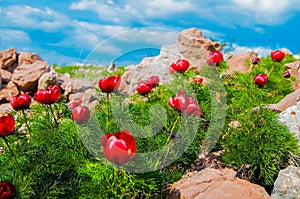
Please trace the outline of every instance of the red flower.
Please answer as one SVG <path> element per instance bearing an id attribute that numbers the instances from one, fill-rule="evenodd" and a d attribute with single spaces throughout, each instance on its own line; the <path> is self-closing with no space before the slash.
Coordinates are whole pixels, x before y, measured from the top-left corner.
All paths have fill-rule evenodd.
<path id="1" fill-rule="evenodd" d="M 60 90 L 59 86 L 54 86 L 50 85 L 47 90 L 41 89 L 34 94 L 36 101 L 37 101 L 43 104 L 52 104 L 56 102 L 60 97 Z"/>
<path id="2" fill-rule="evenodd" d="M 15 121 L 12 115 L 10 114 L 6 115 L 8 116 L 4 116 L 0 117 L 0 137 L 4 138 L 6 136 L 12 133 L 14 129 L 15 125 Z"/>
<path id="3" fill-rule="evenodd" d="M 272 51 L 270 54 L 271 57 L 273 61 L 280 62 L 285 58 L 285 53 L 279 50 L 274 50 L 276 51 Z"/>
<path id="4" fill-rule="evenodd" d="M 82 124 L 86 123 L 89 119 L 90 117 L 90 113 L 89 109 L 85 106 L 81 106 L 81 105 L 73 109 L 72 114 L 72 119 L 78 124 Z"/>
<path id="5" fill-rule="evenodd" d="M 172 63 L 169 67 L 169 73 L 172 75 L 176 72 L 174 68 L 171 66 L 175 63 Z"/>
<path id="6" fill-rule="evenodd" d="M 153 84 L 146 81 L 143 81 L 139 82 L 137 87 L 136 89 L 138 93 L 142 95 L 146 95 L 146 94 L 150 93 L 153 87 Z"/>
<path id="7" fill-rule="evenodd" d="M 82 99 L 80 98 L 79 97 L 78 101 L 74 101 L 70 103 L 69 103 L 68 107 L 71 109 L 74 109 L 82 104 Z"/>
<path id="8" fill-rule="evenodd" d="M 114 134 L 106 134 L 102 136 L 101 140 L 101 144 L 104 155 L 109 161 L 113 163 L 118 165 L 122 165 L 130 161 L 135 157 L 136 151 L 136 143 L 133 136 L 128 130 L 124 130 L 121 132 L 118 131 Z"/>
<path id="9" fill-rule="evenodd" d="M 117 76 L 111 76 L 103 78 L 99 80 L 98 85 L 102 92 L 107 93 L 111 93 L 115 91 L 119 88 L 121 82 L 121 78 L 119 73 Z"/>
<path id="10" fill-rule="evenodd" d="M 260 60 L 260 58 L 258 57 L 256 57 L 252 59 L 252 64 L 254 65 L 259 64 Z"/>
<path id="11" fill-rule="evenodd" d="M 223 56 L 221 52 L 219 51 L 215 51 L 217 52 L 211 52 L 208 57 L 207 62 L 208 65 L 213 66 L 214 64 L 214 66 L 218 65 L 222 62 L 223 58 Z"/>
<path id="12" fill-rule="evenodd" d="M 1 182 L 0 183 L 0 199 L 13 199 L 15 197 L 16 193 L 14 185 L 12 183 L 4 181 L 3 181 Z"/>
<path id="13" fill-rule="evenodd" d="M 175 97 L 170 97 L 168 101 L 168 104 L 173 108 L 179 112 L 184 113 L 189 115 L 198 116 L 204 117 L 203 113 L 201 112 L 201 108 L 199 107 L 193 97 L 185 97 L 185 92 L 183 91 L 179 91 Z"/>
<path id="14" fill-rule="evenodd" d="M 169 71 L 172 75 L 173 73 L 173 72 L 177 71 L 178 72 L 183 73 L 188 70 L 188 69 L 190 65 L 190 63 L 186 60 L 182 59 L 178 59 L 176 63 L 172 63 L 170 66 Z M 173 71 L 174 70 L 176 71 Z"/>
<path id="15" fill-rule="evenodd" d="M 153 76 L 149 77 L 146 81 L 146 83 L 154 85 L 152 86 L 155 87 L 159 85 L 160 80 L 158 76 Z"/>
<path id="16" fill-rule="evenodd" d="M 18 96 L 14 96 L 10 99 L 10 103 L 13 109 L 17 111 L 20 110 L 24 109 L 28 109 L 30 105 L 31 101 L 31 97 L 29 95 L 25 94 L 21 94 Z"/>
<path id="17" fill-rule="evenodd" d="M 289 71 L 285 71 L 283 75 L 285 78 L 289 78 L 291 75 Z"/>
<path id="18" fill-rule="evenodd" d="M 255 75 L 254 79 L 254 83 L 259 87 L 263 87 L 267 82 L 268 81 L 268 77 L 266 75 L 262 74 L 258 74 L 256 75 Z"/>
<path id="19" fill-rule="evenodd" d="M 203 83 L 204 79 L 203 77 L 199 77 L 195 76 L 194 78 L 193 76 L 193 82 L 196 84 L 200 83 L 199 84 Z"/>

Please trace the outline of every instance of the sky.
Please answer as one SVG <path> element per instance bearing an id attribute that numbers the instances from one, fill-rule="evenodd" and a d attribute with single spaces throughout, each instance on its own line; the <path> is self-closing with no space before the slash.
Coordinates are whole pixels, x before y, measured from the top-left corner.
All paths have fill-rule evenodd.
<path id="1" fill-rule="evenodd" d="M 198 28 L 208 38 L 228 45 L 223 51 L 235 53 L 242 52 L 252 49 L 261 56 L 266 56 L 274 49 L 287 48 L 295 54 L 299 54 L 300 18 L 300 0 L 294 0 L 200 0 L 122 0 L 80 0 L 72 1 L 68 0 L 58 1 L 32 0 L 0 0 L 0 51 L 13 47 L 19 52 L 34 52 L 50 64 L 65 65 L 74 65 L 80 63 L 102 65 L 108 65 L 113 59 L 117 65 L 123 65 L 136 64 L 144 57 L 156 55 L 162 45 L 176 44 L 178 33 L 192 27 Z"/>

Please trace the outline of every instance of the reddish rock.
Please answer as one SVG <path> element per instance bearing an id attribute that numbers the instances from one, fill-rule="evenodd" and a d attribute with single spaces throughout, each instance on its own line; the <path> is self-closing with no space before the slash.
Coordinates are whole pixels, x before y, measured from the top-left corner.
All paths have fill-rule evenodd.
<path id="1" fill-rule="evenodd" d="M 17 54 L 18 56 L 18 65 L 27 64 L 32 64 L 36 61 L 41 60 L 42 62 L 42 60 L 37 54 L 33 53 L 23 52 L 21 52 Z"/>
<path id="2" fill-rule="evenodd" d="M 268 105 L 268 108 L 275 111 L 281 112 L 285 110 L 289 107 L 296 105 L 297 101 L 299 100 L 300 94 L 300 88 L 291 93 L 282 99 L 279 103 L 275 104 L 272 104 Z"/>
<path id="3" fill-rule="evenodd" d="M 227 75 L 233 75 L 234 73 L 235 72 L 246 73 L 251 71 L 252 69 L 252 59 L 256 57 L 257 55 L 253 52 L 249 53 L 239 53 L 233 56 L 229 59 L 227 63 L 229 68 L 222 74 Z"/>
<path id="4" fill-rule="evenodd" d="M 19 92 L 15 84 L 11 81 L 1 90 L 0 91 L 0 103 L 7 102 L 9 102 L 11 97 L 17 95 L 18 95 Z"/>
<path id="5" fill-rule="evenodd" d="M 300 61 L 296 61 L 294 62 L 290 62 L 292 63 L 285 64 L 287 70 L 290 72 L 291 76 L 295 77 L 296 79 L 295 83 L 294 81 L 293 84 L 293 89 L 295 90 L 299 88 L 300 88 Z"/>
<path id="6" fill-rule="evenodd" d="M 31 64 L 23 64 L 17 67 L 14 72 L 13 74 L 12 81 L 18 85 L 20 89 L 24 92 L 35 92 L 37 91 L 38 81 L 39 79 L 44 73 L 49 71 L 49 67 L 50 67 L 48 63 L 39 60 Z"/>
<path id="7" fill-rule="evenodd" d="M 272 199 L 266 192 L 263 187 L 235 177 L 236 172 L 230 169 L 222 169 L 220 170 L 208 168 L 200 171 L 201 172 L 195 172 L 189 173 L 185 176 L 179 181 L 173 184 L 169 196 L 166 198 L 171 199 L 178 199 L 182 198 L 187 199 L 251 199 Z"/>
<path id="8" fill-rule="evenodd" d="M 11 103 L 3 103 L 5 104 L 0 104 L 0 116 L 7 115 L 7 113 L 11 112 L 13 110 L 10 104 Z M 1 156 L 1 152 L 0 154 Z"/>
<path id="9" fill-rule="evenodd" d="M 10 48 L 6 50 L 0 52 L 0 68 L 2 69 L 6 69 L 10 67 L 15 66 L 17 63 L 17 56 L 16 49 L 14 48 Z"/>
<path id="10" fill-rule="evenodd" d="M 12 74 L 12 73 L 6 70 L 0 69 L 0 72 L 3 83 L 7 83 L 11 80 Z"/>

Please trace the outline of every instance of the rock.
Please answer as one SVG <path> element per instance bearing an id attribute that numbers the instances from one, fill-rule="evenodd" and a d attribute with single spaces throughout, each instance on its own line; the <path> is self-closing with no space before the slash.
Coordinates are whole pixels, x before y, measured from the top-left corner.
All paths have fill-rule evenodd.
<path id="1" fill-rule="evenodd" d="M 209 168 L 197 172 L 189 173 L 180 180 L 172 185 L 170 193 L 167 197 L 169 199 L 177 199 L 181 198 L 190 199 L 240 199 L 272 199 L 266 192 L 263 187 L 235 177 L 236 172 L 231 169 L 222 169 L 220 170 Z"/>
<path id="2" fill-rule="evenodd" d="M 6 50 L 0 52 L 0 68 L 3 69 L 7 69 L 11 67 L 16 66 L 17 62 L 17 56 L 16 49 L 14 48 L 10 48 Z"/>
<path id="3" fill-rule="evenodd" d="M 38 81 L 42 75 L 50 70 L 50 67 L 48 63 L 39 60 L 31 64 L 23 64 L 17 67 L 14 72 L 13 74 L 12 81 L 18 85 L 22 92 L 35 92 L 37 91 Z"/>
<path id="4" fill-rule="evenodd" d="M 210 52 L 215 51 L 220 51 L 221 47 L 220 43 L 216 42 L 212 42 L 212 41 L 206 38 L 204 38 L 200 30 L 195 28 L 191 28 L 183 31 L 179 34 L 178 38 L 177 47 L 182 56 L 189 61 L 192 65 L 190 69 L 194 69 L 198 71 L 199 71 L 206 65 L 206 61 L 208 56 Z"/>
<path id="5" fill-rule="evenodd" d="M 64 94 L 67 96 L 68 95 L 72 92 L 72 80 L 70 76 L 70 74 L 66 73 L 64 74 L 58 74 L 58 85 L 64 90 Z"/>
<path id="6" fill-rule="evenodd" d="M 2 88 L 2 75 L 0 70 L 0 91 Z"/>
<path id="7" fill-rule="evenodd" d="M 209 168 L 220 169 L 225 167 L 224 163 L 221 162 L 221 157 L 219 156 L 223 153 L 221 151 L 219 155 L 208 153 L 210 154 L 203 154 L 199 155 L 199 156 L 194 162 L 189 170 L 189 172 L 195 171 L 199 171 L 205 169 L 205 168 Z"/>
<path id="8" fill-rule="evenodd" d="M 19 92 L 15 84 L 11 81 L 0 91 L 0 103 L 2 103 L 9 102 L 12 96 L 14 96 L 18 95 Z"/>
<path id="9" fill-rule="evenodd" d="M 268 105 L 268 108 L 275 111 L 281 112 L 287 109 L 287 108 L 295 105 L 299 99 L 300 93 L 300 89 L 298 89 L 294 91 L 295 92 L 289 94 L 281 100 L 276 104 L 272 104 Z"/>
<path id="10" fill-rule="evenodd" d="M 7 115 L 7 113 L 9 113 L 13 110 L 10 104 L 11 103 L 2 103 L 4 104 L 0 104 L 0 116 Z"/>
<path id="11" fill-rule="evenodd" d="M 11 79 L 12 75 L 12 73 L 6 70 L 2 69 L 0 69 L 0 71 L 2 82 L 7 84 Z"/>
<path id="12" fill-rule="evenodd" d="M 148 78 L 153 75 L 159 76 L 160 80 L 160 84 L 169 83 L 172 79 L 172 75 L 169 74 L 169 68 L 170 64 L 175 62 L 179 59 L 187 59 L 190 63 L 190 70 L 200 71 L 206 64 L 206 60 L 208 55 L 211 51 L 216 51 L 222 49 L 219 43 L 210 41 L 209 39 L 204 38 L 199 30 L 195 28 L 191 28 L 186 30 L 185 30 L 179 34 L 177 44 L 169 45 L 162 46 L 159 56 L 145 58 L 137 65 L 128 67 L 122 77 L 122 81 L 121 83 L 120 90 L 127 94 L 131 94 L 136 92 L 135 90 L 139 81 L 144 80 Z"/>
<path id="13" fill-rule="evenodd" d="M 113 60 L 107 69 L 108 72 L 115 72 L 116 70 L 115 64 L 114 60 Z"/>
<path id="14" fill-rule="evenodd" d="M 295 90 L 299 88 L 300 88 L 300 61 L 296 61 L 294 62 L 290 62 L 292 63 L 285 64 L 286 69 L 290 71 L 291 75 L 292 76 L 296 78 L 296 80 L 297 81 L 293 82 L 293 89 Z"/>
<path id="15" fill-rule="evenodd" d="M 298 167 L 290 166 L 285 169 L 280 171 L 278 176 L 274 184 L 274 188 L 273 188 L 271 196 L 272 196 L 272 199 L 300 199 L 300 168 Z"/>
<path id="16" fill-rule="evenodd" d="M 293 56 L 293 54 L 289 49 L 285 48 L 281 48 L 280 50 L 286 54 L 284 55 L 289 55 Z"/>
<path id="17" fill-rule="evenodd" d="M 289 107 L 284 111 L 279 114 L 279 119 L 278 117 L 279 122 L 280 122 L 286 125 L 293 134 L 295 134 L 295 135 L 298 140 L 299 145 L 300 147 L 300 122 L 299 124 L 300 118 L 300 101 L 299 101 L 294 105 Z M 299 97 L 300 95 L 300 89 L 297 90 L 299 94 L 297 97 Z"/>
<path id="18" fill-rule="evenodd" d="M 249 53 L 238 53 L 230 58 L 229 57 L 228 64 L 229 68 L 222 74 L 227 75 L 233 75 L 234 73 L 235 72 L 246 73 L 251 71 L 252 69 L 252 58 L 256 57 L 257 55 L 253 52 Z"/>
<path id="19" fill-rule="evenodd" d="M 58 77 L 56 72 L 52 69 L 51 68 L 50 72 L 44 73 L 40 78 L 38 81 L 38 89 L 43 89 L 41 88 L 45 89 L 49 87 L 47 86 L 53 85 L 57 85 L 58 81 Z"/>
<path id="20" fill-rule="evenodd" d="M 84 92 L 79 92 L 72 94 L 69 95 L 69 98 L 70 102 L 78 100 L 80 97 L 82 100 L 82 105 L 88 106 L 89 104 L 90 103 L 96 100 L 97 100 L 97 93 L 95 89 L 89 89 Z"/>
<path id="21" fill-rule="evenodd" d="M 18 65 L 27 64 L 33 64 L 34 62 L 39 60 L 42 61 L 42 59 L 35 53 L 21 52 L 17 54 L 18 58 Z"/>

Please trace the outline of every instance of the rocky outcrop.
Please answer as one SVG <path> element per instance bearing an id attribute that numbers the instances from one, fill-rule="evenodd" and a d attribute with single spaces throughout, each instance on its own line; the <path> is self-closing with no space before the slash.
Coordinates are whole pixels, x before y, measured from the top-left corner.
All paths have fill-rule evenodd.
<path id="1" fill-rule="evenodd" d="M 17 56 L 16 49 L 14 48 L 10 48 L 1 52 L 0 53 L 0 67 L 1 69 L 5 69 L 11 71 L 12 69 L 13 68 L 17 66 Z"/>
<path id="2" fill-rule="evenodd" d="M 11 81 L 7 84 L 7 85 L 0 90 L 0 103 L 2 103 L 9 102 L 11 97 L 17 95 L 18 95 L 19 92 L 16 85 Z"/>
<path id="3" fill-rule="evenodd" d="M 190 69 L 194 70 L 199 71 L 206 65 L 206 61 L 208 54 L 212 51 L 217 51 L 221 49 L 220 43 L 210 41 L 209 39 L 204 38 L 200 30 L 193 28 L 185 30 L 179 34 L 177 44 L 165 46 L 161 46 L 161 50 L 159 55 L 155 57 L 148 57 L 142 60 L 138 65 L 127 67 L 126 71 L 122 77 L 122 80 L 120 89 L 124 92 L 130 94 L 134 93 L 138 82 L 142 80 L 146 79 L 153 75 L 155 75 L 159 77 L 161 81 L 159 82 L 162 84 L 170 82 L 172 80 L 172 76 L 169 73 L 169 67 L 171 63 L 176 62 L 179 58 L 183 59 L 187 59 L 190 63 Z"/>
<path id="4" fill-rule="evenodd" d="M 42 60 L 38 55 L 34 53 L 25 52 L 21 52 L 17 54 L 18 58 L 18 65 L 27 64 L 32 64 L 37 61 L 39 60 L 43 61 Z"/>
<path id="5" fill-rule="evenodd" d="M 300 168 L 298 167 L 290 166 L 285 169 L 280 171 L 278 176 L 274 184 L 274 188 L 273 188 L 271 196 L 272 196 L 272 199 L 299 199 L 300 197 Z"/>
<path id="6" fill-rule="evenodd" d="M 38 89 L 45 89 L 49 87 L 47 86 L 53 85 L 57 85 L 58 83 L 58 76 L 56 72 L 55 72 L 52 68 L 49 72 L 45 73 L 39 78 L 38 83 Z"/>
<path id="7" fill-rule="evenodd" d="M 230 169 L 223 169 L 219 170 L 210 168 L 207 168 L 199 172 L 195 172 L 189 173 L 185 176 L 179 181 L 174 183 L 172 186 L 170 193 L 167 198 L 170 199 L 178 199 L 182 198 L 189 199 L 203 199 L 201 198 L 210 199 L 272 199 L 266 192 L 263 187 L 235 177 L 236 176 L 236 172 Z"/>
<path id="8" fill-rule="evenodd" d="M 19 66 L 15 69 L 13 73 L 12 80 L 20 89 L 21 91 L 26 92 L 35 92 L 37 91 L 38 83 L 39 80 L 42 75 L 50 70 L 50 67 L 48 63 L 39 60 L 31 64 L 23 64 Z"/>
<path id="9" fill-rule="evenodd" d="M 228 69 L 222 74 L 227 75 L 233 75 L 234 73 L 235 72 L 246 73 L 251 71 L 252 69 L 252 61 L 251 63 L 252 58 L 256 57 L 257 55 L 253 52 L 249 52 L 251 53 L 238 53 L 230 58 L 229 59 L 227 63 L 228 65 Z"/>
<path id="10" fill-rule="evenodd" d="M 291 93 L 289 94 L 278 102 L 277 104 L 272 104 L 268 105 L 268 108 L 275 111 L 280 112 L 284 111 L 285 110 L 289 107 L 294 106 L 300 98 L 300 89 L 298 89 Z"/>
<path id="11" fill-rule="evenodd" d="M 299 88 L 300 88 L 300 61 L 294 61 L 296 62 L 292 62 L 285 65 L 287 70 L 290 71 L 291 75 L 292 76 L 296 78 L 296 80 L 297 81 L 293 82 L 293 89 L 295 90 Z"/>

